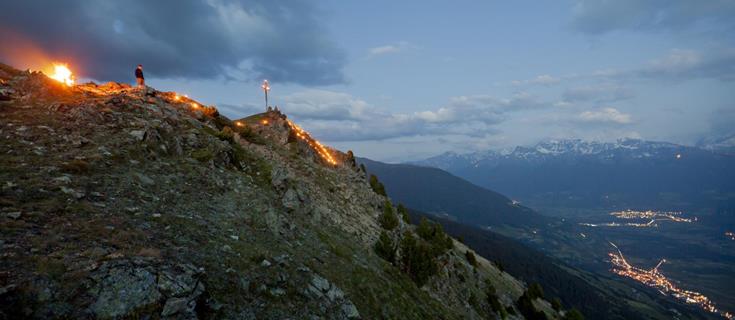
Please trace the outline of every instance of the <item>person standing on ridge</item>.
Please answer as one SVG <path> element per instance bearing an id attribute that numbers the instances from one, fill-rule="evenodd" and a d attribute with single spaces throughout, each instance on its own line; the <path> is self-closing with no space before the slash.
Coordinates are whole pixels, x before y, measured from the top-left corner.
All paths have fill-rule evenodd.
<path id="1" fill-rule="evenodd" d="M 135 75 L 137 84 L 137 88 L 141 89 L 145 88 L 145 84 L 143 72 L 143 67 L 140 63 L 135 70 Z"/>

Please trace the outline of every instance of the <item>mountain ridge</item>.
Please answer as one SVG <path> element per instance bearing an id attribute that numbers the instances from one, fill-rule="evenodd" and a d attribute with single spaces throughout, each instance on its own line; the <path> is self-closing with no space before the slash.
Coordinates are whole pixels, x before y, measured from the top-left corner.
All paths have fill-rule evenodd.
<path id="1" fill-rule="evenodd" d="M 421 235 L 398 215 L 389 198 L 375 192 L 351 156 L 320 144 L 280 112 L 270 111 L 234 121 L 220 115 L 216 108 L 173 92 L 163 92 L 150 88 L 140 90 L 116 83 L 67 86 L 39 72 L 20 71 L 0 63 L 0 177 L 3 182 L 0 191 L 0 247 L 0 318 L 84 318 L 113 319 L 146 317 L 155 319 L 286 318 L 297 316 L 316 319 L 401 318 L 480 319 L 511 311 L 517 319 L 530 309 L 557 320 L 563 316 L 542 299 L 527 298 L 523 309 L 515 304 L 526 292 L 525 285 L 478 255 L 471 263 L 465 256 L 471 249 L 439 232 Z M 377 245 L 388 241 L 393 257 L 380 256 Z"/>

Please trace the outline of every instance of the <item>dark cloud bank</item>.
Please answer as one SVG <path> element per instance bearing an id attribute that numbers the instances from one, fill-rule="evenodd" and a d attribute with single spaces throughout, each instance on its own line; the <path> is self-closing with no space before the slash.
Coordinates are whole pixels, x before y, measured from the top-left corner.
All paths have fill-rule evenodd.
<path id="1" fill-rule="evenodd" d="M 277 81 L 313 85 L 341 83 L 345 81 L 342 71 L 346 55 L 328 37 L 320 21 L 322 14 L 310 1 L 241 1 L 219 0 L 187 1 L 48 1 L 26 0 L 4 2 L 0 11 L 0 36 L 5 37 L 0 48 L 0 59 L 6 59 L 12 45 L 9 34 L 19 35 L 55 57 L 71 57 L 85 72 L 84 76 L 100 80 L 121 80 L 130 78 L 132 67 L 141 62 L 150 76 L 173 78 L 212 78 L 221 77 L 245 80 L 265 78 Z"/>

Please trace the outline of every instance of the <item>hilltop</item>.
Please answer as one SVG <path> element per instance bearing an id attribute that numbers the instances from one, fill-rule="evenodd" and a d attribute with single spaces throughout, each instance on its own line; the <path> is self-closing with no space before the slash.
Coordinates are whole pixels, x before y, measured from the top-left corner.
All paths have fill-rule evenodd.
<path id="1" fill-rule="evenodd" d="M 38 72 L 20 71 L 0 64 L 0 220 L 2 253 L 0 272 L 0 318 L 139 318 L 192 319 L 197 318 L 286 319 L 465 319 L 542 317 L 559 320 L 564 313 L 556 310 L 536 292 L 446 234 L 437 224 L 410 225 L 403 207 L 396 208 L 356 164 L 353 156 L 322 145 L 280 112 L 270 111 L 234 121 L 219 114 L 216 108 L 169 91 L 137 90 L 118 83 L 66 86 Z"/>

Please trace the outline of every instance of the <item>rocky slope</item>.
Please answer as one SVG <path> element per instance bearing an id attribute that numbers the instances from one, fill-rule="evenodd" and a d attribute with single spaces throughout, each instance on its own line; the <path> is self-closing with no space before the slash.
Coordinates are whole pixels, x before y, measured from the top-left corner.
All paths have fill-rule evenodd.
<path id="1" fill-rule="evenodd" d="M 374 246 L 382 231 L 397 243 L 415 233 L 416 228 L 399 219 L 397 227 L 385 231 L 378 222 L 383 211 L 394 212 L 389 200 L 373 191 L 364 172 L 355 166 L 352 156 L 324 147 L 278 112 L 270 112 L 232 121 L 218 114 L 217 110 L 171 92 L 141 91 L 117 83 L 65 86 L 40 73 L 24 72 L 0 64 L 0 289 L 0 319 L 34 318 L 271 319 L 465 319 L 498 318 L 501 313 L 486 295 L 492 286 L 509 318 L 523 318 L 516 303 L 526 286 L 478 255 L 474 266 L 466 257 L 467 247 L 456 241 L 435 259 L 436 272 L 419 287 L 407 274 L 407 266 L 388 262 L 375 253 Z M 562 316 L 538 298 L 532 302 L 536 309 L 552 319 Z M 396 245 L 397 260 L 406 253 Z"/>

